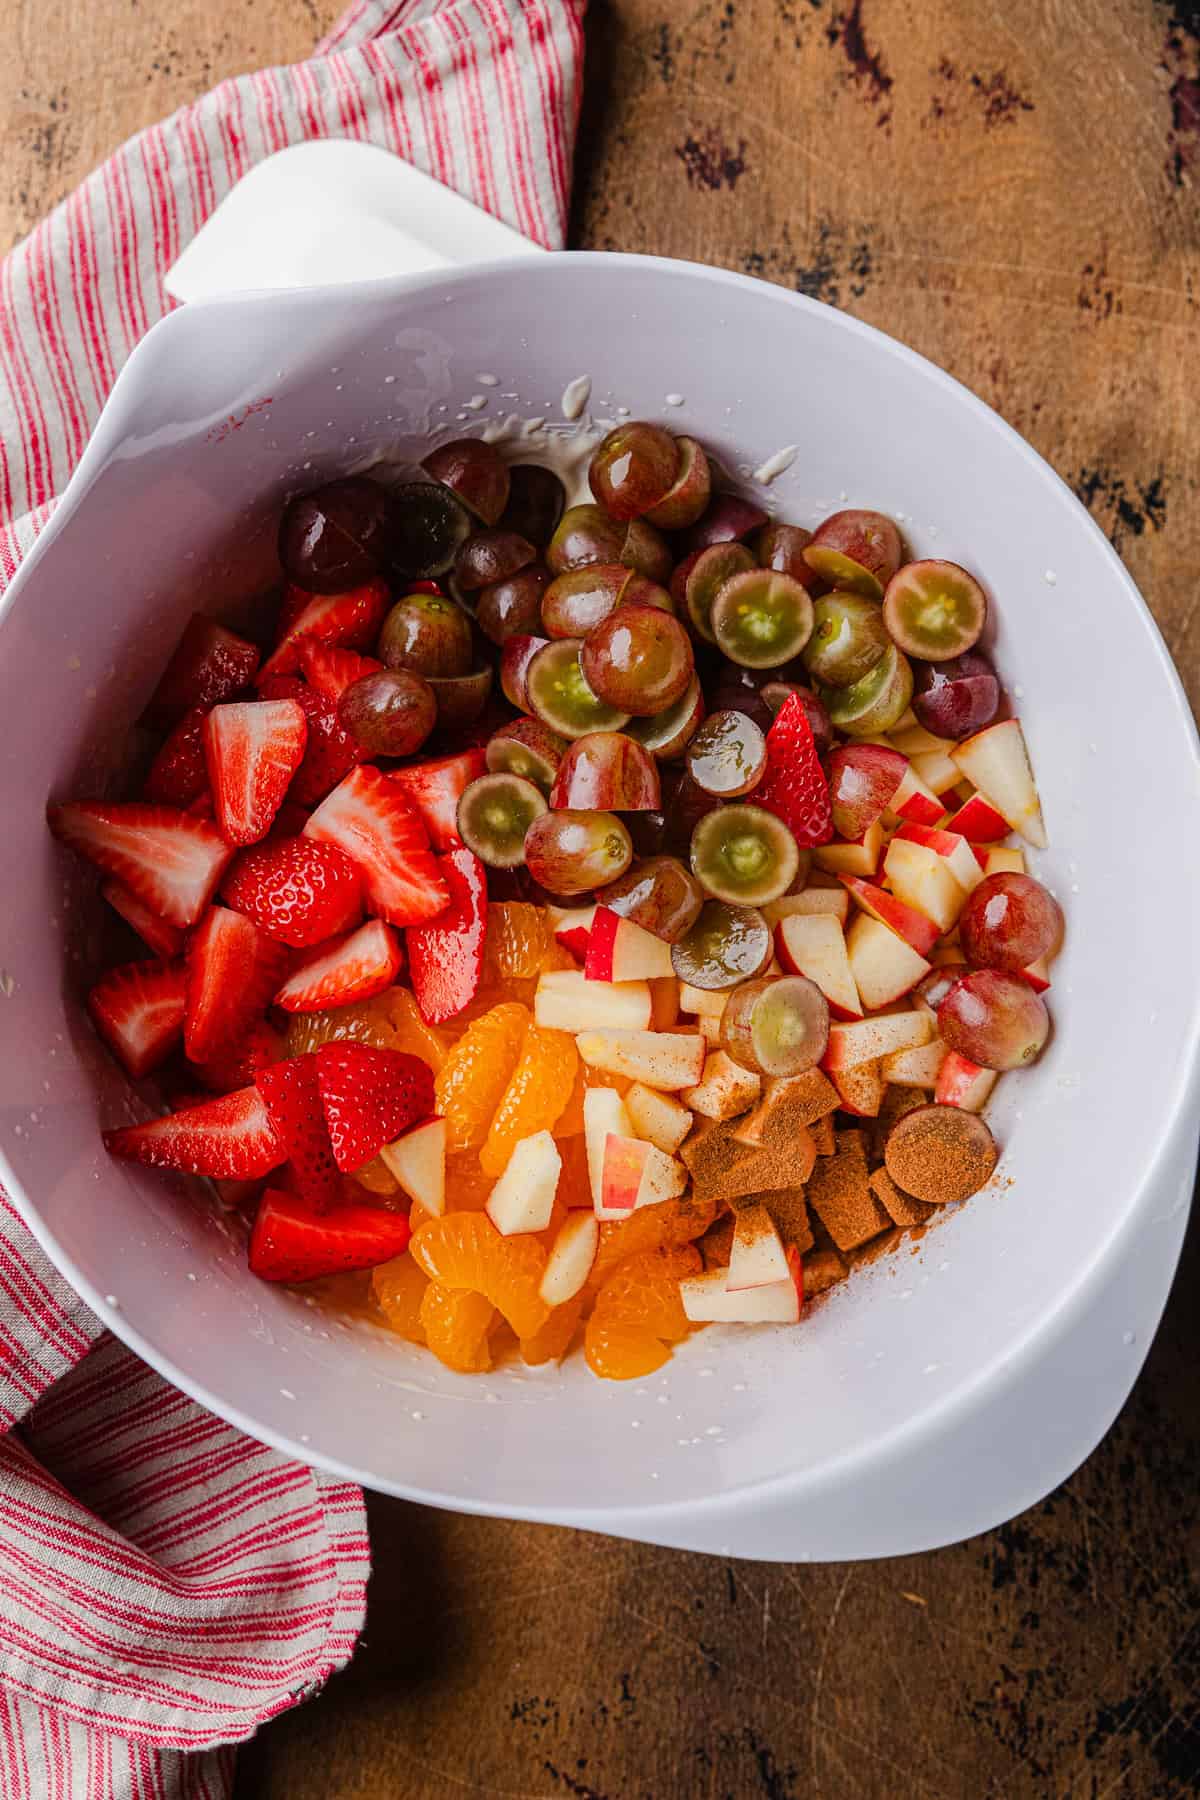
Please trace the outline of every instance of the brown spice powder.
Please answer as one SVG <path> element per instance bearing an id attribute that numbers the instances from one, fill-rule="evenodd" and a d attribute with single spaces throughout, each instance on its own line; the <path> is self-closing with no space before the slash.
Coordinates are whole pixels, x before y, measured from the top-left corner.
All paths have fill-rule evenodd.
<path id="1" fill-rule="evenodd" d="M 847 1271 L 846 1265 L 836 1251 L 818 1248 L 803 1258 L 803 1279 L 805 1300 L 815 1298 L 846 1277 Z"/>
<path id="2" fill-rule="evenodd" d="M 765 1207 L 785 1244 L 792 1245 L 803 1254 L 813 1245 L 814 1240 L 808 1213 L 806 1190 L 802 1185 L 787 1188 L 762 1191 L 737 1200 L 733 1203 L 735 1211 L 752 1204 L 759 1203 Z"/>
<path id="3" fill-rule="evenodd" d="M 936 1207 L 969 1198 L 988 1182 L 998 1158 L 998 1151 L 987 1125 L 976 1115 L 956 1107 L 933 1104 L 908 1112 L 892 1129 L 885 1148 L 885 1163 L 888 1174 L 907 1193 Z"/>
<path id="4" fill-rule="evenodd" d="M 885 1168 L 876 1168 L 870 1177 L 870 1187 L 877 1198 L 885 1208 L 896 1225 L 901 1227 L 920 1226 L 935 1212 L 935 1208 L 902 1192 L 896 1185 Z"/>
<path id="5" fill-rule="evenodd" d="M 856 1248 L 889 1227 L 892 1221 L 870 1189 L 865 1155 L 858 1146 L 852 1145 L 818 1162 L 808 1186 L 808 1200 L 839 1249 L 845 1251 Z"/>
<path id="6" fill-rule="evenodd" d="M 812 1123 L 811 1132 L 818 1157 L 831 1157 L 836 1151 L 836 1142 L 832 1113 Z"/>

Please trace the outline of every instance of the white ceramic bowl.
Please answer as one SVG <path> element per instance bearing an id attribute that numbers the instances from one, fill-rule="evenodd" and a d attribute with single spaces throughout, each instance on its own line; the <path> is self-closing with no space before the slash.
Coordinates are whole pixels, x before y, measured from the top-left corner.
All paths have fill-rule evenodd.
<path id="1" fill-rule="evenodd" d="M 1138 1369 L 1174 1259 L 1194 1145 L 1200 955 L 1194 897 L 1200 816 L 1196 735 L 1176 676 L 1144 604 L 1102 534 L 1052 471 L 983 404 L 910 351 L 831 309 L 734 275 L 652 259 L 577 254 L 395 282 L 198 304 L 166 318 L 132 356 L 56 517 L 9 591 L 0 620 L 0 809 L 5 833 L 0 1012 L 0 1171 L 48 1252 L 117 1331 L 187 1391 L 264 1439 L 387 1491 L 431 1502 L 761 1555 L 854 1555 L 945 1541 L 1035 1498 L 1097 1440 Z M 1050 995 L 1056 1035 L 1035 1071 L 1003 1081 L 990 1121 L 1005 1150 L 996 1188 L 839 1291 L 797 1331 L 703 1332 L 647 1383 L 596 1383 L 577 1356 L 561 1368 L 456 1379 L 420 1350 L 330 1322 L 295 1295 L 258 1284 L 203 1199 L 104 1156 L 99 1129 L 131 1114 L 124 1083 L 91 1036 L 76 977 L 97 917 L 93 885 L 50 841 L 42 820 L 47 797 L 101 792 L 188 612 L 198 605 L 225 614 L 269 579 L 281 497 L 405 439 L 418 451 L 479 387 L 478 372 L 494 372 L 523 413 L 551 412 L 567 381 L 587 371 L 598 413 L 618 403 L 702 436 L 733 469 L 795 442 L 800 454 L 771 491 L 780 513 L 808 525 L 843 503 L 876 506 L 900 518 L 916 553 L 957 558 L 979 573 L 995 598 L 995 656 L 1023 714 L 1053 845 L 1037 868 L 1063 899 L 1069 932 Z M 1067 1388 L 1042 1375 L 1052 1348 L 1075 1343 Z M 1158 1243 L 1157 1272 L 1140 1287 L 1130 1271 Z"/>

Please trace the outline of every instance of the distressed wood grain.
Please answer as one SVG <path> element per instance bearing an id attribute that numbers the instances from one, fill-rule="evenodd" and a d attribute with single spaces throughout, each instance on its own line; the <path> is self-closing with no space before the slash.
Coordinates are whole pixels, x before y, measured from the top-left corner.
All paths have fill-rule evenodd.
<path id="1" fill-rule="evenodd" d="M 243 1800 L 460 1800 L 465 1795 L 551 1800 L 916 1800 L 1173 1799 L 1200 1787 L 1200 1604 L 1197 1473 L 1200 1468 L 1200 1250 L 1194 1233 L 1167 1318 L 1133 1398 L 1103 1446 L 1059 1492 L 1007 1527 L 938 1554 L 856 1567 L 763 1567 L 371 1501 L 377 1561 L 368 1629 L 357 1662 L 314 1703 L 277 1721 L 241 1758 Z M 748 271 L 843 307 L 905 339 L 970 385 L 1034 442 L 1084 499 L 1143 587 L 1195 701 L 1200 697 L 1200 442 L 1195 403 L 1200 270 L 1200 8 L 1192 0 L 642 0 L 595 0 L 573 226 L 576 245 L 675 254 Z M 193 0 L 0 0 L 8 54 L 0 65 L 0 247 L 15 240 L 116 142 L 228 73 L 303 56 L 339 10 L 337 0 L 261 0 L 242 6 Z M 1113 719 L 1135 735 L 1120 692 L 1120 645 L 1113 645 Z"/>

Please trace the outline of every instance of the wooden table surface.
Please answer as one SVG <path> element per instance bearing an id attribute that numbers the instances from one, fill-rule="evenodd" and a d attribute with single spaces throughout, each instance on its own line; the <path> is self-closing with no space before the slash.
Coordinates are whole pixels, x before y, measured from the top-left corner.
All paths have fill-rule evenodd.
<path id="1" fill-rule="evenodd" d="M 1197 1509 L 1200 1433 L 1200 1254 L 1194 1235 L 1166 1320 L 1134 1395 L 1107 1441 L 1059 1492 L 1007 1527 L 938 1554 L 858 1566 L 758 1566 L 372 1501 L 376 1562 L 368 1627 L 356 1663 L 314 1703 L 276 1722 L 241 1758 L 242 1800 L 459 1800 L 464 1794 L 543 1800 L 769 1800 L 1011 1797 L 1146 1800 L 1200 1790 L 1200 1634 Z M 833 303 L 896 334 L 955 373 L 1031 439 L 1086 501 L 1139 580 L 1195 699 L 1200 698 L 1198 328 L 1200 312 L 1200 13 L 1194 0 L 595 0 L 572 236 L 575 245 L 673 254 L 749 271 Z M 304 56 L 339 8 L 330 0 L 0 0 L 0 249 L 18 238 L 114 144 L 229 72 Z M 1136 742 L 1138 720 L 1124 711 L 1115 644 L 1109 726 Z"/>

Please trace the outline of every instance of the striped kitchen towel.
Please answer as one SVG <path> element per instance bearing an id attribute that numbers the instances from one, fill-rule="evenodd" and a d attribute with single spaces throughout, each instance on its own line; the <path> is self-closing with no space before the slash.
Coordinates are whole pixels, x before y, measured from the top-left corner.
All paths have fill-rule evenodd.
<path id="1" fill-rule="evenodd" d="M 166 1384 L 103 1329 L 45 1258 L 9 1201 L 0 1192 L 0 1800 L 153 1800 L 229 1795 L 235 1742 L 314 1691 L 351 1656 L 363 1618 L 368 1553 L 361 1493 L 252 1442 Z M 308 62 L 233 79 L 125 145 L 0 264 L 0 591 L 8 581 L 64 488 L 118 371 L 139 337 L 171 306 L 163 274 L 223 196 L 255 162 L 296 140 L 324 136 L 360 138 L 397 153 L 549 248 L 563 244 L 581 75 L 583 0 L 358 0 Z"/>

